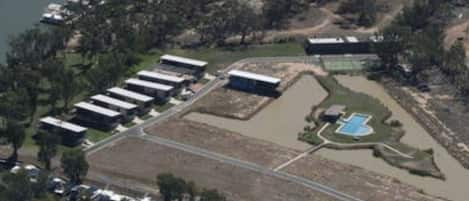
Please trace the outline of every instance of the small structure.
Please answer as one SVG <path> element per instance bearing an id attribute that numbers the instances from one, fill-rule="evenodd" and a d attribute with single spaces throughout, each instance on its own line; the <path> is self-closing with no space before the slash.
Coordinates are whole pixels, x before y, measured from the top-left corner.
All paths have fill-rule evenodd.
<path id="1" fill-rule="evenodd" d="M 185 84 L 185 80 L 184 78 L 166 74 L 161 73 L 157 72 L 147 71 L 141 71 L 137 73 L 139 79 L 154 82 L 160 83 L 166 85 L 173 86 L 177 92 L 180 92 L 182 88 Z"/>
<path id="2" fill-rule="evenodd" d="M 323 114 L 323 118 L 324 120 L 329 122 L 334 123 L 343 115 L 346 108 L 346 106 L 342 105 L 331 105 Z"/>
<path id="3" fill-rule="evenodd" d="M 188 74 L 194 77 L 195 80 L 201 79 L 203 77 L 205 69 L 208 64 L 207 62 L 193 59 L 187 58 L 171 55 L 163 55 L 160 59 L 160 64 L 162 64 L 157 67 L 158 68 L 162 70 L 184 74 Z"/>
<path id="4" fill-rule="evenodd" d="M 125 81 L 125 82 L 127 86 L 127 89 L 141 93 L 151 96 L 157 99 L 157 101 L 165 102 L 169 100 L 170 97 L 174 95 L 175 91 L 174 92 L 174 87 L 167 85 L 152 82 L 136 79 L 129 79 Z"/>
<path id="5" fill-rule="evenodd" d="M 111 130 L 117 127 L 120 122 L 122 115 L 118 112 L 99 106 L 92 104 L 84 102 L 79 103 L 75 104 L 76 112 L 76 119 L 82 122 L 95 126 L 95 127 L 107 130 Z"/>
<path id="6" fill-rule="evenodd" d="M 82 143 L 86 136 L 87 128 L 71 123 L 52 117 L 45 117 L 39 120 L 38 129 L 41 132 L 52 132 L 60 136 L 63 144 L 69 146 L 74 146 L 78 145 Z"/>
<path id="7" fill-rule="evenodd" d="M 131 91 L 117 87 L 114 87 L 107 90 L 109 96 L 112 97 L 128 102 L 132 103 L 138 106 L 138 113 L 142 115 L 147 113 L 151 110 L 154 100 L 152 97 L 142 94 Z"/>
<path id="8" fill-rule="evenodd" d="M 91 99 L 93 102 L 93 104 L 95 104 L 99 106 L 105 107 L 112 110 L 117 111 L 121 113 L 123 117 L 123 121 L 126 122 L 132 121 L 136 114 L 137 114 L 138 106 L 134 104 L 123 101 L 107 96 L 99 94 L 99 95 L 92 96 Z"/>
<path id="9" fill-rule="evenodd" d="M 345 36 L 347 37 L 327 38 L 311 38 L 307 39 L 306 44 L 305 51 L 306 49 L 307 54 L 313 55 L 330 54 L 368 54 L 372 53 L 372 44 L 380 41 L 372 37 L 366 40 L 360 40 L 356 37 L 352 36 Z"/>
<path id="10" fill-rule="evenodd" d="M 232 70 L 228 72 L 229 78 L 229 86 L 238 89 L 246 91 L 252 91 L 264 94 L 268 94 L 277 93 L 276 88 L 280 85 L 281 79 L 269 76 L 253 73 L 245 71 L 236 70 Z"/>

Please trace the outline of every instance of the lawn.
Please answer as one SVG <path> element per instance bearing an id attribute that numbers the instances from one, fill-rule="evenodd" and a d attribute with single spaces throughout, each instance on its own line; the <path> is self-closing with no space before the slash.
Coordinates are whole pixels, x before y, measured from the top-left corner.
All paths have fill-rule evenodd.
<path id="1" fill-rule="evenodd" d="M 346 117 L 354 112 L 372 115 L 374 117 L 367 123 L 376 131 L 371 135 L 365 136 L 360 138 L 360 142 L 380 142 L 387 141 L 391 138 L 399 136 L 389 125 L 383 122 L 391 116 L 391 111 L 387 108 L 378 100 L 365 94 L 355 92 L 341 85 L 332 77 L 319 77 L 318 79 L 321 84 L 329 93 L 329 97 L 318 106 L 321 108 L 327 108 L 332 105 L 337 104 L 347 106 L 346 112 L 347 111 Z M 337 142 L 348 143 L 352 143 L 356 142 L 353 137 L 334 133 L 339 126 L 337 123 L 328 127 L 323 133 L 324 136 Z"/>
<path id="2" fill-rule="evenodd" d="M 297 43 L 284 43 L 282 44 L 274 44 L 244 47 L 222 48 L 211 48 L 183 49 L 177 48 L 151 51 L 151 53 L 138 55 L 141 61 L 136 65 L 132 67 L 128 74 L 132 75 L 141 70 L 150 68 L 158 62 L 160 56 L 164 54 L 170 54 L 202 60 L 209 62 L 207 69 L 209 73 L 215 72 L 219 69 L 224 68 L 228 65 L 239 60 L 250 57 L 263 57 L 286 56 L 299 56 L 305 54 L 301 44 Z M 43 103 L 39 105 L 31 124 L 27 129 L 27 137 L 25 141 L 24 147 L 32 149 L 37 148 L 32 137 L 35 132 L 35 127 L 39 118 L 47 115 L 50 111 L 50 106 L 46 105 L 43 100 Z M 79 76 L 83 70 L 76 67 L 87 61 L 78 54 L 74 53 L 66 54 L 65 63 L 66 67 L 73 67 L 74 66 Z M 92 129 L 88 130 L 88 138 L 94 142 L 99 141 L 111 135 L 108 133 Z M 90 95 L 85 87 L 85 91 L 75 97 L 71 104 L 84 100 Z M 174 105 L 168 103 L 163 105 L 157 106 L 155 108 L 159 113 L 166 110 Z M 42 99 L 46 99 L 48 97 L 43 97 Z M 59 106 L 63 104 L 60 101 Z"/>
<path id="3" fill-rule="evenodd" d="M 424 176 L 430 176 L 441 179 L 445 177 L 441 173 L 433 160 L 432 152 L 419 150 L 399 142 L 400 138 L 405 132 L 401 129 L 392 127 L 385 122 L 392 114 L 390 110 L 386 107 L 377 99 L 362 93 L 355 92 L 339 84 L 332 75 L 327 77 L 317 77 L 319 82 L 329 93 L 328 98 L 321 103 L 317 108 L 326 109 L 332 105 L 337 104 L 347 106 L 345 118 L 354 112 L 372 115 L 373 117 L 368 123 L 374 130 L 373 134 L 355 139 L 350 136 L 339 134 L 335 132 L 340 124 L 334 124 L 327 127 L 320 135 L 334 142 L 346 144 L 367 143 L 383 143 L 406 154 L 411 156 L 411 158 L 403 156 L 380 145 L 373 146 L 374 154 L 382 158 L 391 165 L 409 170 L 412 173 Z M 305 129 L 305 133 L 300 133 L 300 139 L 315 145 L 322 143 L 322 140 L 318 138 L 317 134 L 326 122 L 316 119 L 319 125 L 313 129 Z"/>
<path id="4" fill-rule="evenodd" d="M 140 55 L 142 62 L 133 68 L 134 72 L 152 67 L 152 65 L 158 63 L 160 55 L 169 54 L 201 60 L 208 62 L 207 72 L 212 74 L 219 70 L 224 68 L 232 63 L 245 58 L 256 57 L 265 57 L 288 56 L 304 56 L 305 54 L 302 44 L 293 42 L 291 43 L 273 44 L 242 47 L 224 48 L 209 48 L 187 49 L 182 49 L 178 48 L 154 51 L 150 54 Z"/>
<path id="5" fill-rule="evenodd" d="M 165 103 L 160 105 L 156 105 L 154 109 L 156 110 L 154 111 L 160 112 L 160 113 L 165 111 L 169 109 L 175 105 L 168 102 Z"/>

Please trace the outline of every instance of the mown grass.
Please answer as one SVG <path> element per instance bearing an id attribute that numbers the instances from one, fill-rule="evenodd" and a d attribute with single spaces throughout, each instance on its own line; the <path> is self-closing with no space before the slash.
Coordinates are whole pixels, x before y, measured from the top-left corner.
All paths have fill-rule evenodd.
<path id="1" fill-rule="evenodd" d="M 362 93 L 355 92 L 341 85 L 332 77 L 319 77 L 318 80 L 323 87 L 329 92 L 329 97 L 318 106 L 321 108 L 327 108 L 335 104 L 347 106 L 348 115 L 355 112 L 371 115 L 374 117 L 367 123 L 376 131 L 371 135 L 360 137 L 360 142 L 384 142 L 398 135 L 389 125 L 384 122 L 392 115 L 390 110 L 378 100 L 372 97 Z M 353 143 L 357 141 L 353 137 L 335 133 L 335 130 L 340 126 L 337 124 L 333 124 L 323 131 L 323 135 L 328 138 L 337 142 L 346 143 Z"/>
<path id="2" fill-rule="evenodd" d="M 209 64 L 206 72 L 213 73 L 220 69 L 224 68 L 230 64 L 242 59 L 250 57 L 264 57 L 287 56 L 300 56 L 305 54 L 301 44 L 297 43 L 284 43 L 282 44 L 274 44 L 254 46 L 226 48 L 208 48 L 186 49 L 175 48 L 169 49 L 151 51 L 150 53 L 138 55 L 140 62 L 130 68 L 128 75 L 131 76 L 141 70 L 151 68 L 159 62 L 159 57 L 164 54 L 170 54 L 207 61 Z M 35 142 L 32 138 L 36 131 L 36 126 L 38 119 L 49 114 L 51 109 L 50 105 L 44 104 L 40 104 L 37 109 L 32 122 L 26 130 L 27 136 L 24 144 L 24 148 L 33 149 L 37 148 Z M 73 53 L 69 53 L 65 55 L 65 66 L 69 68 L 73 68 L 80 77 L 77 78 L 83 80 L 84 70 L 79 66 L 84 66 L 90 62 L 86 59 L 82 58 L 79 54 Z M 87 138 L 94 142 L 99 141 L 111 135 L 110 133 L 92 129 L 88 130 Z M 74 103 L 85 100 L 90 95 L 88 89 L 84 88 L 82 93 L 76 96 L 70 105 L 72 107 Z M 154 108 L 159 112 L 165 111 L 174 105 L 168 103 Z M 57 105 L 60 107 L 64 104 L 60 101 Z M 151 116 L 147 115 L 141 119 L 147 119 Z"/>

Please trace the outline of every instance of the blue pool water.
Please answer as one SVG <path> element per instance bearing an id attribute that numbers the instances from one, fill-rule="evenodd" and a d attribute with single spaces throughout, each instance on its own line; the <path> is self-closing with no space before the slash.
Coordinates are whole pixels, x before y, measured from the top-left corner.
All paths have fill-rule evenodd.
<path id="1" fill-rule="evenodd" d="M 369 125 L 368 127 L 367 122 L 370 117 L 369 115 L 361 114 L 353 114 L 351 117 L 345 120 L 341 120 L 339 123 L 341 124 L 337 131 L 338 133 L 355 137 L 364 136 L 371 134 L 373 130 Z"/>

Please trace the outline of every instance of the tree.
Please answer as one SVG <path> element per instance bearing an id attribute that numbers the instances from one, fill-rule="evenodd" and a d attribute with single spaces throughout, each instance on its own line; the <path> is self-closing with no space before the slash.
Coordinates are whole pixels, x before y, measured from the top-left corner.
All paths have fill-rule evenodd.
<path id="1" fill-rule="evenodd" d="M 265 22 L 265 28 L 281 28 L 286 22 L 288 18 L 292 15 L 299 13 L 308 7 L 308 1 L 304 0 L 263 0 L 263 14 Z"/>
<path id="2" fill-rule="evenodd" d="M 163 195 L 163 200 L 165 201 L 180 200 L 182 197 L 183 193 L 187 192 L 186 191 L 186 185 L 185 181 L 179 178 L 178 178 L 171 174 L 161 174 L 157 176 L 157 184 L 159 188 L 160 193 Z"/>
<path id="3" fill-rule="evenodd" d="M 31 183 L 30 184 L 29 179 L 26 172 L 25 171 L 21 171 L 16 174 L 8 174 L 3 177 L 2 180 L 5 184 L 6 189 L 4 194 L 7 201 L 32 201 L 34 194 Z"/>
<path id="4" fill-rule="evenodd" d="M 15 161 L 17 160 L 18 156 L 18 151 L 22 146 L 26 137 L 25 129 L 23 125 L 16 121 L 11 119 L 7 119 L 6 126 L 4 132 L 4 136 L 9 144 L 11 144 L 13 151 L 12 155 L 10 156 L 10 160 Z"/>
<path id="5" fill-rule="evenodd" d="M 345 14 L 355 14 L 358 16 L 355 20 L 355 23 L 362 26 L 370 26 L 374 24 L 376 20 L 378 8 L 376 1 L 377 0 L 352 0 L 348 1 L 343 1 L 338 9 L 338 13 Z"/>
<path id="6" fill-rule="evenodd" d="M 39 147 L 39 151 L 37 156 L 39 161 L 44 163 L 46 169 L 49 170 L 51 169 L 51 159 L 56 156 L 58 149 L 58 143 L 59 145 L 61 139 L 60 138 L 57 134 L 54 134 L 54 132 L 44 132 L 39 134 L 39 138 L 38 143 Z"/>
<path id="7" fill-rule="evenodd" d="M 225 201 L 226 199 L 225 197 L 216 190 L 203 190 L 200 196 L 200 201 Z"/>
<path id="8" fill-rule="evenodd" d="M 88 171 L 89 166 L 86 160 L 85 154 L 83 151 L 76 149 L 72 149 L 74 150 L 68 150 L 63 153 L 61 160 L 61 166 L 65 175 L 69 178 L 71 183 L 76 184 L 80 184 L 82 180 L 83 177 L 85 177 Z"/>
<path id="9" fill-rule="evenodd" d="M 99 93 L 112 86 L 116 85 L 119 80 L 124 76 L 128 69 L 125 63 L 125 59 L 126 61 L 125 55 L 118 53 L 114 52 L 108 54 L 100 55 L 97 62 L 90 71 L 87 72 L 86 77 L 88 86 L 92 89 L 91 91 L 95 93 Z"/>

